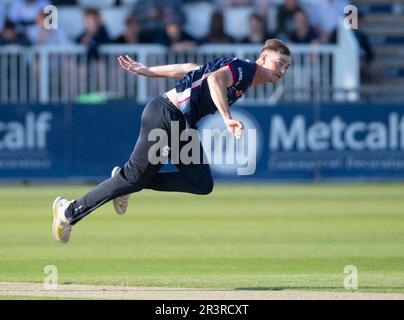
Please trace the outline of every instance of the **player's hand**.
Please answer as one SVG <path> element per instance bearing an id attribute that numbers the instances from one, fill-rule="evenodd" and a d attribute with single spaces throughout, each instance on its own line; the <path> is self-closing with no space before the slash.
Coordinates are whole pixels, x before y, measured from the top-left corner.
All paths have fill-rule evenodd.
<path id="1" fill-rule="evenodd" d="M 118 61 L 122 68 L 131 73 L 137 75 L 148 76 L 150 73 L 149 68 L 145 65 L 141 64 L 141 63 L 134 60 L 130 57 L 127 55 L 124 56 L 122 55 L 118 57 Z"/>
<path id="2" fill-rule="evenodd" d="M 224 121 L 226 125 L 228 130 L 238 139 L 240 139 L 242 135 L 244 130 L 244 126 L 242 122 L 234 119 L 225 119 Z"/>

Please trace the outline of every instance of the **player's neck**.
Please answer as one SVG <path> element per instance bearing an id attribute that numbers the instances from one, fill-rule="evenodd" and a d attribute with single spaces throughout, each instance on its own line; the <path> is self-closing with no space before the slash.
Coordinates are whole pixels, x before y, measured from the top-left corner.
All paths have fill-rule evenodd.
<path id="1" fill-rule="evenodd" d="M 272 82 L 271 78 L 268 73 L 268 71 L 259 64 L 257 62 L 256 66 L 256 70 L 251 86 L 254 86 L 266 83 L 270 83 Z"/>

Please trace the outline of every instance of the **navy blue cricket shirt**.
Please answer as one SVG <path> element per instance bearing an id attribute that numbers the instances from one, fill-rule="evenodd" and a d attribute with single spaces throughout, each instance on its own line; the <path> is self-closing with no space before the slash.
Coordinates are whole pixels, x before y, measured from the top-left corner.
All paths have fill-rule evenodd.
<path id="1" fill-rule="evenodd" d="M 188 123 L 191 128 L 196 128 L 197 121 L 206 115 L 215 113 L 217 109 L 211 97 L 207 79 L 211 73 L 227 65 L 232 72 L 233 80 L 232 87 L 227 88 L 227 99 L 229 107 L 244 94 L 250 86 L 253 80 L 256 70 L 256 63 L 253 61 L 231 57 L 222 57 L 213 60 L 186 74 L 181 80 L 177 81 L 175 87 L 181 111 L 184 115 Z"/>

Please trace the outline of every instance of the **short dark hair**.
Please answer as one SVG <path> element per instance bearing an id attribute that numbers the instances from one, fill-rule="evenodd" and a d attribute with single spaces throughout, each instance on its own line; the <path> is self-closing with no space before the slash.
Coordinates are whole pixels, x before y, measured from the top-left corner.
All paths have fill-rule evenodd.
<path id="1" fill-rule="evenodd" d="M 101 17 L 100 14 L 99 10 L 97 8 L 89 7 L 84 10 L 84 15 L 87 16 L 92 16 L 100 18 Z"/>
<path id="2" fill-rule="evenodd" d="M 16 24 L 12 21 L 7 19 L 4 24 L 4 29 L 16 29 Z"/>
<path id="3" fill-rule="evenodd" d="M 263 48 L 261 52 L 264 52 L 265 50 L 269 50 L 283 54 L 289 56 L 291 55 L 291 52 L 287 45 L 282 41 L 278 39 L 270 39 L 266 41 Z"/>

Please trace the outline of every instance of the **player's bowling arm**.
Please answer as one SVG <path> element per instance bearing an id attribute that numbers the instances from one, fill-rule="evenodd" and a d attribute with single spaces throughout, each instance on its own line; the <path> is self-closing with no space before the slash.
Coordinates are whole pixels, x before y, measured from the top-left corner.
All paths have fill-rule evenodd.
<path id="1" fill-rule="evenodd" d="M 231 86 L 233 80 L 232 75 L 230 71 L 226 66 L 216 71 L 210 75 L 207 80 L 212 100 L 215 104 L 219 112 L 225 120 L 231 118 L 228 106 L 227 97 L 227 88 Z"/>
<path id="2" fill-rule="evenodd" d="M 140 63 L 126 55 L 118 57 L 118 61 L 122 68 L 131 73 L 139 76 L 139 75 L 152 78 L 156 78 L 160 77 L 171 78 L 179 80 L 186 74 L 191 71 L 197 69 L 199 66 L 193 63 L 177 64 L 157 66 L 149 67 Z"/>
<path id="3" fill-rule="evenodd" d="M 207 80 L 212 100 L 215 104 L 219 112 L 222 116 L 228 130 L 238 139 L 240 139 L 243 132 L 244 125 L 239 121 L 232 118 L 230 113 L 228 104 L 227 99 L 227 88 L 233 85 L 233 77 L 231 72 L 228 67 L 224 67 L 214 72 L 214 73 L 209 76 Z"/>

